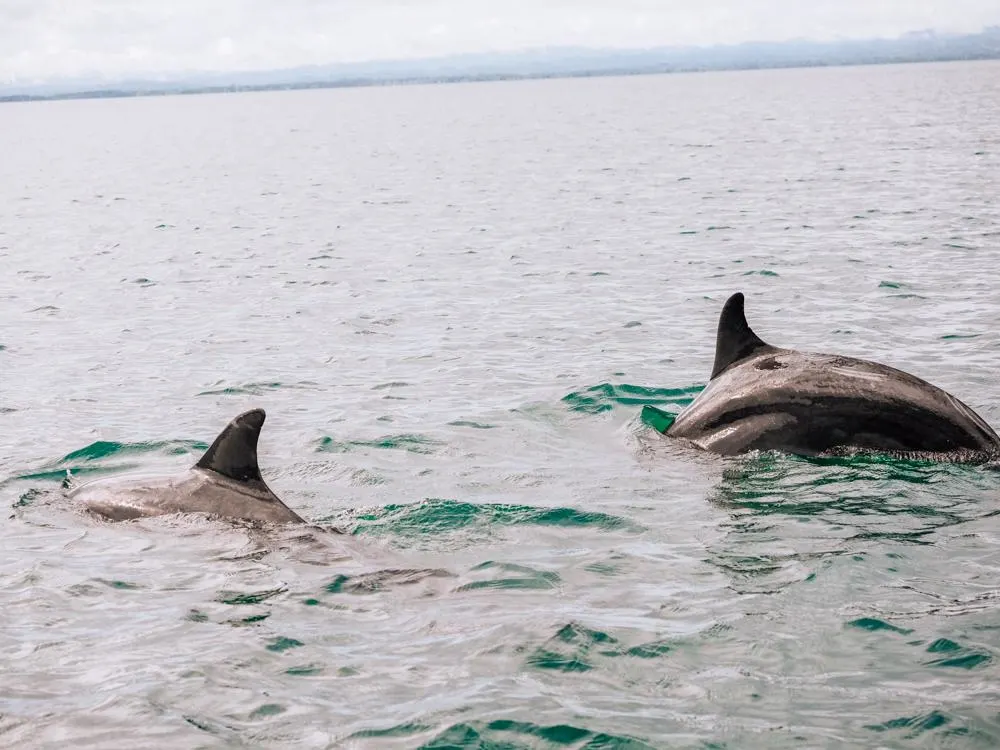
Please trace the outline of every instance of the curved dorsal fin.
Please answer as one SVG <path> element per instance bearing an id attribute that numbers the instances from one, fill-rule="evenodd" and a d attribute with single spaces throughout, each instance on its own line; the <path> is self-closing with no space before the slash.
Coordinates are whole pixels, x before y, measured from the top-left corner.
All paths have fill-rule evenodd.
<path id="1" fill-rule="evenodd" d="M 746 321 L 744 309 L 744 295 L 738 291 L 728 299 L 721 312 L 718 327 L 715 359 L 711 376 L 712 380 L 732 365 L 755 353 L 765 349 L 775 349 L 763 341 L 753 332 Z"/>
<path id="2" fill-rule="evenodd" d="M 260 433 L 266 416 L 263 409 L 254 409 L 238 415 L 221 432 L 196 465 L 199 468 L 210 470 L 234 480 L 250 483 L 263 482 L 257 459 L 257 446 Z"/>

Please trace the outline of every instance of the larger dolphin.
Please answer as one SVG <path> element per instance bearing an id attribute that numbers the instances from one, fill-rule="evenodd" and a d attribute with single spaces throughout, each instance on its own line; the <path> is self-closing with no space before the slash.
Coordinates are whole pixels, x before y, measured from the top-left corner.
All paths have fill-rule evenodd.
<path id="1" fill-rule="evenodd" d="M 263 409 L 254 409 L 239 415 L 228 424 L 193 468 L 178 476 L 152 479 L 104 479 L 82 484 L 70 490 L 68 494 L 81 502 L 91 511 L 108 519 L 117 521 L 149 516 L 176 513 L 201 513 L 229 518 L 281 523 L 306 523 L 303 519 L 285 505 L 270 489 L 261 476 L 257 456 L 257 444 L 266 415 Z"/>
<path id="2" fill-rule="evenodd" d="M 726 301 L 719 320 L 714 365 L 708 385 L 676 419 L 664 434 L 685 439 L 703 449 L 722 454 L 738 454 L 754 450 L 775 450 L 804 455 L 824 455 L 857 452 L 871 452 L 949 460 L 986 461 L 1000 456 L 1000 436 L 969 407 L 945 391 L 913 375 L 879 363 L 837 355 L 794 351 L 769 345 L 755 334 L 745 319 L 743 293 L 736 293 Z"/>

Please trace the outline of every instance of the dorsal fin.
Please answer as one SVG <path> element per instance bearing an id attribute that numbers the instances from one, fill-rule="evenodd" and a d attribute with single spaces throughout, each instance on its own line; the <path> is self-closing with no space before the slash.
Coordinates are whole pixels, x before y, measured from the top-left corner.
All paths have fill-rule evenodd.
<path id="1" fill-rule="evenodd" d="M 765 349 L 770 350 L 774 348 L 763 341 L 753 332 L 746 321 L 744 309 L 744 295 L 738 291 L 729 298 L 722 309 L 718 326 L 715 359 L 711 377 L 713 379 L 734 364 L 753 354 Z"/>
<path id="2" fill-rule="evenodd" d="M 249 483 L 263 483 L 258 463 L 257 452 L 258 439 L 266 416 L 263 409 L 254 409 L 238 415 L 221 432 L 196 465 L 199 468 L 210 470 L 234 480 Z"/>

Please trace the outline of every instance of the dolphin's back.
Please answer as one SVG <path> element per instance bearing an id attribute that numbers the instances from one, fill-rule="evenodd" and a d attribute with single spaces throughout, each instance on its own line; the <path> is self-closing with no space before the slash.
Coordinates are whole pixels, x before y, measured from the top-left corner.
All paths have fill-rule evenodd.
<path id="1" fill-rule="evenodd" d="M 842 447 L 910 453 L 942 453 L 964 451 L 995 453 L 1000 449 L 1000 438 L 973 410 L 947 392 L 915 376 L 879 363 L 835 355 L 798 352 L 767 347 L 721 372 L 669 428 L 667 435 L 689 439 L 702 448 L 729 455 L 754 450 L 776 450 L 815 455 Z"/>
<path id="2" fill-rule="evenodd" d="M 668 436 L 684 438 L 707 450 L 731 455 L 753 450 L 776 450 L 811 455 L 831 452 L 841 448 L 912 454 L 975 454 L 1000 455 L 1000 439 L 984 420 L 951 394 L 909 373 L 878 363 L 836 355 L 801 352 L 774 347 L 760 338 L 746 322 L 743 293 L 735 293 L 725 302 L 718 322 L 715 359 L 709 384 L 665 432 Z"/>
<path id="3" fill-rule="evenodd" d="M 150 479 L 130 478 L 100 480 L 72 487 L 68 494 L 82 502 L 89 510 L 108 519 L 117 521 L 155 515 L 178 513 L 203 513 L 217 516 L 265 522 L 290 523 L 304 523 L 303 519 L 286 506 L 270 489 L 262 478 L 257 457 L 257 445 L 266 414 L 262 409 L 253 409 L 237 416 L 223 430 L 195 466 L 180 476 Z"/>
<path id="4" fill-rule="evenodd" d="M 278 523 L 302 522 L 302 519 L 271 493 L 215 475 L 199 468 L 194 468 L 179 476 L 139 478 L 106 479 L 80 485 L 69 494 L 95 513 L 110 520 L 121 521 L 147 516 L 178 513 L 201 513 L 223 517 Z"/>

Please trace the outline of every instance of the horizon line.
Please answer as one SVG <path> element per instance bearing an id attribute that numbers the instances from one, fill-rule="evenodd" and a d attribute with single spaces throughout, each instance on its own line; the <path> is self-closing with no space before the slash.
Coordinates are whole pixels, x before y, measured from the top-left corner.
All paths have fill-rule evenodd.
<path id="1" fill-rule="evenodd" d="M 1000 25 L 990 25 L 975 33 L 942 33 L 929 29 L 910 31 L 893 38 L 859 38 L 820 42 L 799 38 L 775 42 L 755 41 L 706 46 L 686 45 L 629 48 L 572 46 L 527 48 L 519 50 L 473 52 L 417 58 L 317 64 L 255 70 L 141 74 L 133 78 L 105 79 L 67 78 L 29 83 L 0 85 L 0 102 L 11 102 L 267 91 L 469 82 L 623 76 L 680 73 L 951 62 L 1000 59 Z M 769 48 L 767 58 L 726 58 L 726 52 L 748 51 L 761 47 Z M 553 56 L 525 70 L 503 68 L 542 53 Z M 452 70 L 419 70 L 419 67 L 451 62 Z M 983 38 L 994 43 L 975 50 L 970 44 Z M 463 59 L 468 67 L 470 58 L 479 60 L 478 66 L 461 70 Z"/>

